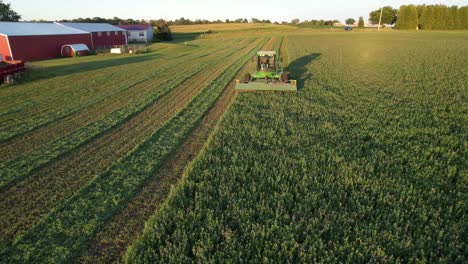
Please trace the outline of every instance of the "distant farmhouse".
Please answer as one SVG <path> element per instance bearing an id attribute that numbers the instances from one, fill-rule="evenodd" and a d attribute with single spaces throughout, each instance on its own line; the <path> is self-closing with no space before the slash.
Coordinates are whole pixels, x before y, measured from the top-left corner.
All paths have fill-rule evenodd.
<path id="1" fill-rule="evenodd" d="M 341 27 L 346 25 L 340 22 L 336 22 L 332 24 L 334 25 L 332 26 L 337 27 Z"/>
<path id="2" fill-rule="evenodd" d="M 61 56 L 61 50 L 64 45 L 77 43 L 84 44 L 91 48 L 92 40 L 89 33 L 78 29 L 72 28 L 57 24 L 49 23 L 33 23 L 11 22 L 0 22 L 0 47 L 1 61 L 21 60 L 26 61 L 44 60 Z"/>
<path id="3" fill-rule="evenodd" d="M 93 50 L 109 48 L 113 46 L 120 45 L 128 45 L 126 30 L 119 27 L 104 23 L 56 23 L 62 25 L 84 31 L 90 33 L 92 37 L 92 45 L 91 47 Z"/>
<path id="4" fill-rule="evenodd" d="M 119 25 L 117 26 L 127 31 L 127 34 L 128 42 L 143 42 L 147 43 L 152 42 L 154 33 L 154 28 L 150 25 Z"/>

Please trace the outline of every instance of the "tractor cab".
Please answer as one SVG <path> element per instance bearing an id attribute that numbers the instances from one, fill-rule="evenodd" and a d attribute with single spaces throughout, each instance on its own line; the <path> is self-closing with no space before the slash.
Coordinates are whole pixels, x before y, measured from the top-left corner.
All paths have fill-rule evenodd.
<path id="1" fill-rule="evenodd" d="M 271 72 L 275 70 L 275 56 L 274 52 L 259 52 L 258 66 L 257 69 L 259 71 L 266 71 Z"/>

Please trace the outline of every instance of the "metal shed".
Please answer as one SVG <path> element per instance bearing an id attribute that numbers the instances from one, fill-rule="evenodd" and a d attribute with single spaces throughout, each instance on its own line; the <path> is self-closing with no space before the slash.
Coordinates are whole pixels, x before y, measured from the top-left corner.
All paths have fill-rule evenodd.
<path id="1" fill-rule="evenodd" d="M 63 57 L 67 57 L 84 56 L 89 55 L 89 51 L 90 51 L 87 45 L 85 44 L 68 44 L 61 47 L 61 54 Z"/>

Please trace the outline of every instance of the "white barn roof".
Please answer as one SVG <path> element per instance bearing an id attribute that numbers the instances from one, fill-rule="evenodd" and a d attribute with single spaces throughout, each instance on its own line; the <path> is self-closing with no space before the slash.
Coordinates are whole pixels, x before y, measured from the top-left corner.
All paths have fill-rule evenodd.
<path id="1" fill-rule="evenodd" d="M 73 28 L 84 31 L 89 32 L 99 32 L 118 31 L 127 31 L 123 29 L 106 23 L 58 23 L 58 24 Z"/>
<path id="2" fill-rule="evenodd" d="M 14 22 L 0 22 L 0 34 L 11 36 L 27 36 L 50 35 L 61 35 L 84 34 L 90 34 L 87 32 L 74 28 L 67 27 L 59 24 L 51 23 L 36 23 Z"/>

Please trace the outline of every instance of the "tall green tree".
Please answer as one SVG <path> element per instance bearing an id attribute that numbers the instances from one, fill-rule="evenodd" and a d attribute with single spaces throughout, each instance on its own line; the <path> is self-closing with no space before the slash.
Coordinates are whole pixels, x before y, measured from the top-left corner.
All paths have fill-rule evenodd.
<path id="1" fill-rule="evenodd" d="M 418 28 L 418 13 L 417 9 L 415 5 L 404 5 L 399 8 L 398 16 L 396 26 L 397 29 L 412 30 L 414 30 Z"/>
<path id="2" fill-rule="evenodd" d="M 345 19 L 347 20 L 345 21 L 347 25 L 353 25 L 356 21 L 356 20 L 352 18 L 347 18 L 349 19 Z"/>
<path id="3" fill-rule="evenodd" d="M 409 5 L 408 10 L 409 10 L 408 23 L 408 29 L 415 30 L 419 29 L 418 28 L 419 23 L 418 20 L 418 11 L 416 6 L 414 5 Z"/>
<path id="4" fill-rule="evenodd" d="M 369 21 L 373 24 L 378 24 L 380 19 L 380 17 L 381 11 L 382 13 L 382 19 L 381 24 L 394 24 L 396 20 L 397 16 L 397 10 L 393 8 L 390 6 L 385 6 L 382 11 L 379 9 L 370 12 L 369 17 Z"/>
<path id="5" fill-rule="evenodd" d="M 442 5 L 435 5 L 434 8 L 434 22 L 433 29 L 436 30 L 443 30 L 447 28 L 447 13 L 446 11 L 447 7 Z"/>
<path id="6" fill-rule="evenodd" d="M 464 6 L 464 7 L 459 8 L 458 14 L 460 23 L 459 29 L 463 29 L 468 30 L 468 6 Z"/>
<path id="7" fill-rule="evenodd" d="M 361 17 L 363 16 L 359 17 L 358 27 L 360 28 L 364 28 L 365 25 L 363 17 Z"/>
<path id="8" fill-rule="evenodd" d="M 166 41 L 172 41 L 172 33 L 170 28 L 168 24 L 165 20 L 161 19 L 156 22 L 155 38 L 157 38 L 157 40 Z"/>
<path id="9" fill-rule="evenodd" d="M 20 18 L 21 20 L 21 16 L 13 10 L 12 11 L 10 3 L 6 4 L 2 2 L 4 1 L 0 0 L 0 21 L 11 21 L 15 22 L 19 21 Z"/>
<path id="10" fill-rule="evenodd" d="M 434 19 L 434 7 L 432 6 L 425 6 L 423 10 L 422 11 L 421 18 L 419 22 L 422 30 L 431 30 L 433 29 Z"/>
<path id="11" fill-rule="evenodd" d="M 399 9 L 396 23 L 395 27 L 398 29 L 407 29 L 407 24 L 408 10 L 406 5 L 402 5 Z"/>
<path id="12" fill-rule="evenodd" d="M 458 12 L 458 6 L 453 6 L 447 9 L 448 22 L 447 29 L 451 30 L 455 30 L 458 29 L 458 23 L 459 25 L 458 19 L 459 21 Z"/>

